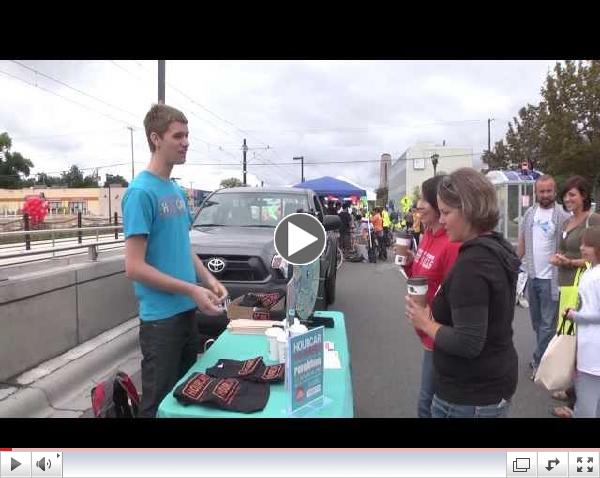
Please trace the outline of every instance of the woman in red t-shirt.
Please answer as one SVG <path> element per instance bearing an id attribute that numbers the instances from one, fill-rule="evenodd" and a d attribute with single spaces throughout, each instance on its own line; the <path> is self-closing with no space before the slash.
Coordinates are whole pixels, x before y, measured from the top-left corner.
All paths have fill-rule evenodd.
<path id="1" fill-rule="evenodd" d="M 455 262 L 461 244 L 457 242 L 450 242 L 445 230 L 439 221 L 440 215 L 437 203 L 437 190 L 443 176 L 436 176 L 423 182 L 421 188 L 422 194 L 417 204 L 417 208 L 424 231 L 415 256 L 411 251 L 404 269 L 408 277 L 426 277 L 428 281 L 427 303 L 431 308 L 431 303 L 440 285 Z M 421 381 L 421 387 L 418 405 L 418 418 L 431 418 L 431 405 L 434 393 L 433 360 L 434 340 L 419 330 L 415 329 L 420 338 L 424 348 Z"/>

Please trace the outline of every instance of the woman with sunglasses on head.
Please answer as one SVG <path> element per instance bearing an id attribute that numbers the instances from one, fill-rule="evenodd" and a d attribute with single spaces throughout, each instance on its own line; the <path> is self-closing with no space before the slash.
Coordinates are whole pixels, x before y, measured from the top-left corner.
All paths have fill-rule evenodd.
<path id="1" fill-rule="evenodd" d="M 515 303 L 516 285 L 520 262 L 511 245 L 498 233 L 493 231 L 499 219 L 495 188 L 482 174 L 471 168 L 461 168 L 443 179 L 439 185 L 437 198 L 441 222 L 451 242 L 462 242 L 456 262 L 442 283 L 430 306 L 424 308 L 407 296 L 407 319 L 435 341 L 434 356 L 435 392 L 431 408 L 433 418 L 453 418 L 506 417 L 517 384 L 518 361 L 512 338 L 513 334 L 512 325 Z"/>

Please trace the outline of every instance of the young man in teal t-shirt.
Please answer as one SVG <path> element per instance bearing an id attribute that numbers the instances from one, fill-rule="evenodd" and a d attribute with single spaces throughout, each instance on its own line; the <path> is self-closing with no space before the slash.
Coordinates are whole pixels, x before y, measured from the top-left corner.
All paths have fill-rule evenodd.
<path id="1" fill-rule="evenodd" d="M 169 179 L 174 165 L 184 163 L 189 145 L 187 119 L 180 110 L 161 104 L 152 106 L 143 121 L 151 154 L 151 159 L 147 169 L 138 174 L 128 188 L 123 200 L 126 275 L 134 281 L 135 292 L 139 302 L 140 331 L 139 336 L 142 355 L 142 401 L 140 409 L 140 417 L 154 417 L 161 401 L 196 361 L 199 350 L 199 336 L 195 316 L 196 307 L 209 316 L 219 316 L 223 311 L 218 307 L 228 295 L 226 288 L 204 267 L 202 261 L 191 250 L 189 238 L 191 219 L 186 200 L 180 188 Z"/>

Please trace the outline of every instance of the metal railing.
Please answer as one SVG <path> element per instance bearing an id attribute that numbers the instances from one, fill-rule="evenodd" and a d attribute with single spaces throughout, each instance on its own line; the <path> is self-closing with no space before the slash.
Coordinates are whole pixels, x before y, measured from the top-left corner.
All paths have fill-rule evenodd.
<path id="1" fill-rule="evenodd" d="M 32 245 L 45 245 L 51 242 L 52 246 L 33 250 L 22 250 L 23 243 L 17 244 L 5 244 L 0 249 L 14 249 L 19 246 L 21 250 L 0 254 L 0 266 L 14 265 L 33 261 L 19 261 L 8 263 L 4 263 L 5 260 L 32 256 L 46 255 L 51 254 L 51 257 L 56 257 L 56 253 L 71 251 L 79 251 L 87 248 L 88 256 L 90 260 L 96 261 L 101 250 L 100 246 L 115 245 L 124 243 L 124 238 L 119 238 L 119 232 L 123 229 L 123 225 L 111 225 L 109 226 L 85 227 L 62 229 L 0 232 L 0 238 L 23 235 L 32 236 L 46 235 L 50 234 L 52 237 L 50 241 L 31 241 Z M 104 231 L 114 231 L 114 240 L 105 241 L 101 241 L 99 232 Z M 95 237 L 95 241 L 86 243 L 83 242 L 84 237 L 81 233 L 92 231 L 96 232 L 95 236 L 87 236 L 86 239 Z M 53 233 L 77 233 L 73 237 L 56 239 Z M 56 242 L 63 243 L 77 239 L 78 244 L 71 245 L 57 246 Z M 41 260 L 46 259 L 49 257 L 41 257 L 33 260 Z M 60 257 L 64 257 L 72 254 L 61 254 Z M 118 248 L 113 247 L 107 250 Z M 79 254 L 82 252 L 77 252 L 75 254 Z"/>

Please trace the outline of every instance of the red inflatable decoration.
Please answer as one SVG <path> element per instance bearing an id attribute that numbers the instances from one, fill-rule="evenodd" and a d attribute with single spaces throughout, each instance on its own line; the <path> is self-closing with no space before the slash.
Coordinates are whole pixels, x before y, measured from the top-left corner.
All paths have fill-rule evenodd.
<path id="1" fill-rule="evenodd" d="M 47 214 L 48 210 L 48 205 L 47 201 L 42 198 L 37 196 L 29 197 L 25 200 L 22 208 L 23 212 L 28 214 L 31 225 L 36 225 L 43 222 Z"/>

